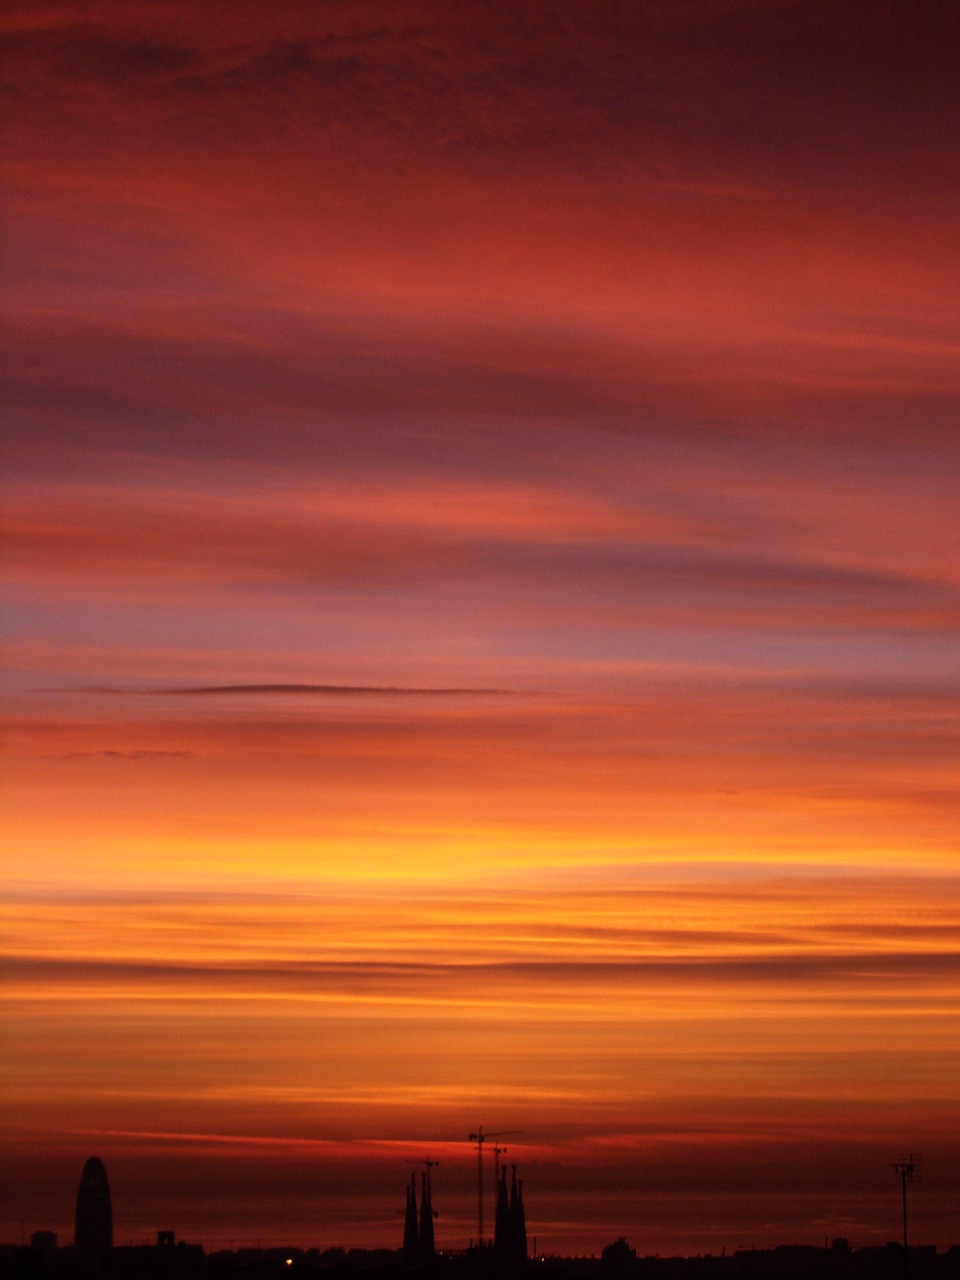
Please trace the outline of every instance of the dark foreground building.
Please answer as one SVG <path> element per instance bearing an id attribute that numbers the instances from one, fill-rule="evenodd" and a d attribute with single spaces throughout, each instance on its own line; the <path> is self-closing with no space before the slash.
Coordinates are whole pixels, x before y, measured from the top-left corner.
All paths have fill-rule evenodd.
<path id="1" fill-rule="evenodd" d="M 407 1190 L 404 1235 L 402 1255 L 405 1262 L 410 1265 L 424 1265 L 432 1263 L 436 1257 L 434 1226 L 435 1211 L 432 1206 L 432 1191 L 429 1165 L 421 1177 L 421 1201 L 418 1219 L 416 1192 L 416 1176 L 411 1174 L 411 1183 Z"/>
<path id="2" fill-rule="evenodd" d="M 523 1184 L 517 1177 L 517 1166 L 513 1164 L 511 1188 L 508 1198 L 506 1183 L 506 1168 L 502 1170 L 498 1187 L 496 1210 L 494 1246 L 494 1260 L 497 1270 L 505 1276 L 513 1275 L 524 1268 L 528 1257 L 528 1248 L 524 1205 L 522 1192 Z"/>
<path id="3" fill-rule="evenodd" d="M 105 1168 L 101 1159 L 97 1157 L 90 1157 L 84 1165 L 78 1190 L 75 1219 L 75 1253 L 78 1266 L 84 1272 L 97 1272 L 105 1269 L 110 1257 L 113 1241 L 112 1207 L 109 1184 Z"/>
<path id="4" fill-rule="evenodd" d="M 538 1258 L 516 1267 L 504 1267 L 491 1247 L 454 1254 L 440 1253 L 428 1263 L 406 1261 L 401 1250 L 244 1249 L 206 1254 L 199 1246 L 160 1241 L 157 1246 L 113 1247 L 103 1280 L 905 1280 L 960 1280 L 960 1246 L 945 1252 L 919 1247 L 910 1250 L 909 1271 L 899 1244 L 848 1251 L 800 1246 L 694 1258 L 639 1257 L 624 1239 L 607 1246 L 600 1257 Z M 8 1280 L 84 1280 L 71 1247 L 51 1250 L 0 1245 L 0 1273 Z"/>

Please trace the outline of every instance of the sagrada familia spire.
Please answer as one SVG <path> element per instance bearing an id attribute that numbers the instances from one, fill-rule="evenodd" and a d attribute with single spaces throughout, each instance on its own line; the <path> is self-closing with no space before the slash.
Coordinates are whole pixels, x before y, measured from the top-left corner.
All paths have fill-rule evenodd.
<path id="1" fill-rule="evenodd" d="M 508 1199 L 506 1180 L 506 1167 L 502 1171 L 498 1187 L 495 1223 L 494 1252 L 503 1269 L 520 1268 L 527 1262 L 528 1251 L 526 1227 L 522 1190 L 523 1184 L 517 1177 L 517 1165 L 511 1165 L 511 1187 Z"/>
<path id="2" fill-rule="evenodd" d="M 406 1261 L 412 1262 L 418 1260 L 419 1250 L 419 1235 L 416 1196 L 416 1174 L 411 1172 L 411 1183 L 407 1189 L 403 1246 L 403 1254 Z"/>
<path id="3" fill-rule="evenodd" d="M 429 1168 L 421 1176 L 421 1198 L 419 1232 L 419 1251 L 420 1261 L 425 1263 L 433 1261 L 436 1255 L 434 1233 L 434 1212 L 432 1208 L 432 1192 Z"/>
<path id="4" fill-rule="evenodd" d="M 405 1262 L 425 1264 L 434 1261 L 436 1254 L 434 1232 L 434 1212 L 432 1208 L 432 1190 L 429 1167 L 421 1176 L 421 1193 L 419 1215 L 417 1207 L 416 1174 L 411 1174 L 411 1182 L 407 1189 L 403 1247 L 403 1254 Z"/>
<path id="5" fill-rule="evenodd" d="M 514 1163 L 511 1167 L 511 1183 L 508 1191 L 506 1166 L 500 1169 L 497 1190 L 494 1239 L 491 1250 L 489 1240 L 478 1247 L 480 1252 L 493 1267 L 491 1274 L 502 1280 L 518 1280 L 523 1275 L 528 1258 L 528 1251 L 522 1180 L 517 1178 L 517 1167 Z M 432 1205 L 431 1169 L 437 1162 L 425 1160 L 425 1171 L 421 1174 L 420 1201 L 418 1210 L 416 1173 L 412 1174 L 406 1190 L 406 1204 L 404 1216 L 403 1257 L 405 1264 L 416 1267 L 429 1267 L 437 1258 L 434 1234 L 434 1211 Z"/>

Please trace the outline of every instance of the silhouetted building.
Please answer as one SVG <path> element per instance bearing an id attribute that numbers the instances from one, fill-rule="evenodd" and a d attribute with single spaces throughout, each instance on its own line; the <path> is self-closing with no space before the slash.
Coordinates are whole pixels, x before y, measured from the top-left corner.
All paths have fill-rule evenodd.
<path id="1" fill-rule="evenodd" d="M 419 1256 L 419 1232 L 416 1197 L 416 1174 L 412 1173 L 411 1182 L 407 1189 L 403 1244 L 403 1252 L 404 1260 L 411 1263 L 417 1261 Z"/>
<path id="2" fill-rule="evenodd" d="M 436 1257 L 432 1203 L 432 1193 L 429 1169 L 420 1176 L 422 1181 L 420 1215 L 419 1238 L 419 1258 L 422 1263 L 431 1263 Z"/>
<path id="3" fill-rule="evenodd" d="M 516 1174 L 516 1165 L 512 1165 L 512 1182 L 509 1209 L 509 1226 L 512 1260 L 520 1264 L 527 1263 L 528 1251 L 525 1216 L 522 1191 L 523 1187 L 522 1180 L 518 1180 Z"/>
<path id="4" fill-rule="evenodd" d="M 494 1248 L 498 1261 L 504 1261 L 508 1259 L 511 1253 L 510 1244 L 510 1215 L 506 1179 L 506 1167 L 502 1167 L 498 1181 L 495 1220 Z"/>
<path id="5" fill-rule="evenodd" d="M 601 1280 L 631 1280 L 639 1274 L 638 1256 L 636 1250 L 629 1245 L 624 1237 L 620 1238 L 604 1247 L 601 1253 L 600 1268 Z"/>
<path id="6" fill-rule="evenodd" d="M 75 1223 L 75 1247 L 78 1264 L 84 1271 L 99 1271 L 106 1265 L 113 1243 L 112 1209 L 109 1185 L 103 1162 L 97 1157 L 90 1157 L 84 1165 L 77 1195 Z"/>
<path id="7" fill-rule="evenodd" d="M 523 1268 L 527 1261 L 527 1242 L 525 1216 L 522 1194 L 522 1180 L 517 1179 L 517 1166 L 513 1164 L 510 1193 L 508 1197 L 506 1182 L 506 1168 L 502 1171 L 497 1191 L 494 1245 L 494 1254 L 499 1272 L 506 1275 L 514 1274 Z"/>

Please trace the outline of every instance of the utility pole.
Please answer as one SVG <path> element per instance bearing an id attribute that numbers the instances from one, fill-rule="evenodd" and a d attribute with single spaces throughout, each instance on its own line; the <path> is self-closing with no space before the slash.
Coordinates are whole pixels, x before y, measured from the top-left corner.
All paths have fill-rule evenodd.
<path id="1" fill-rule="evenodd" d="M 909 1280 L 908 1218 L 907 1205 L 907 1182 L 913 1180 L 919 1158 L 912 1153 L 894 1163 L 893 1168 L 902 1181 L 903 1248 L 904 1254 L 904 1272 L 905 1280 Z"/>

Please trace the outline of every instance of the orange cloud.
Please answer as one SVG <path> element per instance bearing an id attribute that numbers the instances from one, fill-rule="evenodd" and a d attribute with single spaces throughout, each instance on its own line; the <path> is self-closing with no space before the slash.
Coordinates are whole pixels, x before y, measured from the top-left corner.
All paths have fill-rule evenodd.
<path id="1" fill-rule="evenodd" d="M 551 1246 L 593 1251 L 622 1233 L 652 1252 L 835 1235 L 881 1242 L 891 1237 L 889 1159 L 917 1145 L 931 1157 L 929 1237 L 954 1244 L 957 1105 L 957 449 L 955 18 L 941 3 L 888 4 L 865 25 L 831 4 L 612 3 L 599 14 L 563 3 L 197 5 L 33 2 L 4 9 L 5 491 L 4 817 L 10 1110 L 0 1140 L 17 1157 L 7 1237 L 44 1212 L 65 1234 L 81 1159 L 103 1152 L 131 1234 L 166 1224 L 226 1244 L 260 1196 L 276 1233 L 307 1242 L 396 1242 L 395 1193 L 427 1143 L 450 1172 L 442 1238 L 462 1245 L 473 1231 L 471 1128 L 522 1128 L 532 1228 Z"/>

